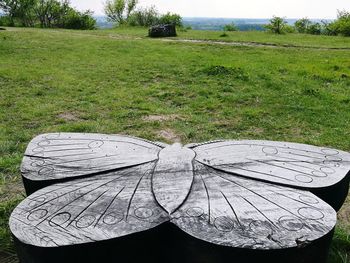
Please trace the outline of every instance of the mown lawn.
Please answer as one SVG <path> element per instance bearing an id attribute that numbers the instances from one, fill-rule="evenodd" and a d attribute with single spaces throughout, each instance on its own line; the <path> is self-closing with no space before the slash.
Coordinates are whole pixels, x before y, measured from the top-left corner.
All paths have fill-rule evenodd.
<path id="1" fill-rule="evenodd" d="M 274 36 L 266 33 L 250 32 L 229 33 L 228 38 L 220 38 L 221 32 L 200 32 L 196 31 L 180 32 L 178 38 L 267 43 L 300 47 L 268 47 L 228 46 L 211 43 L 188 43 L 148 39 L 146 29 L 123 29 L 116 30 L 80 31 L 27 29 L 10 29 L 0 32 L 0 218 L 0 263 L 12 254 L 13 249 L 7 224 L 10 212 L 24 195 L 20 180 L 19 166 L 26 146 L 34 136 L 41 133 L 61 131 L 111 133 L 127 134 L 171 143 L 180 139 L 182 143 L 197 142 L 221 138 L 281 140 L 333 147 L 350 151 L 350 38 L 291 35 Z M 350 205 L 349 200 L 339 215 L 339 222 L 333 244 L 330 262 L 350 262 Z M 344 48 L 337 51 L 331 48 Z"/>

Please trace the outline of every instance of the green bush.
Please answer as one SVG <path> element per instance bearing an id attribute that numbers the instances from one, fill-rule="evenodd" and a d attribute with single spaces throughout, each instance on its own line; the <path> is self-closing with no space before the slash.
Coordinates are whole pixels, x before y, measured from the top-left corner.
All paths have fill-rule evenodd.
<path id="1" fill-rule="evenodd" d="M 284 26 L 283 33 L 295 33 L 296 31 L 294 27 L 290 25 L 287 24 Z"/>
<path id="2" fill-rule="evenodd" d="M 169 12 L 165 14 L 160 16 L 159 21 L 160 24 L 171 24 L 179 27 L 183 27 L 182 19 L 180 15 L 176 14 L 173 14 Z"/>
<path id="3" fill-rule="evenodd" d="M 179 27 L 183 28 L 182 18 L 180 15 L 176 14 L 169 13 L 169 12 L 163 15 L 159 14 L 154 6 L 152 6 L 148 8 L 141 8 L 133 12 L 132 12 L 127 20 L 127 24 L 131 26 L 152 26 L 158 24 L 172 24 Z"/>
<path id="4" fill-rule="evenodd" d="M 346 36 L 350 36 L 350 12 L 348 12 L 344 10 L 345 11 L 338 11 L 338 16 L 337 20 L 333 22 L 331 26 L 336 33 L 340 35 Z"/>
<path id="5" fill-rule="evenodd" d="M 226 31 L 232 32 L 234 31 L 238 31 L 238 29 L 234 23 L 232 22 L 233 23 L 229 24 L 224 25 L 224 26 L 223 30 Z"/>
<path id="6" fill-rule="evenodd" d="M 0 19 L 0 23 L 5 26 L 17 26 L 32 27 L 39 26 L 45 28 L 56 28 L 89 29 L 95 28 L 96 22 L 90 11 L 80 12 L 71 7 L 69 0 L 15 0 L 17 1 L 9 0 L 0 0 L 0 13 L 1 11 L 5 14 Z"/>
<path id="7" fill-rule="evenodd" d="M 337 32 L 335 26 L 334 28 L 334 23 L 330 23 L 326 21 L 322 21 L 322 34 L 326 35 L 333 36 L 337 35 Z"/>
<path id="8" fill-rule="evenodd" d="M 304 18 L 297 20 L 294 25 L 295 28 L 298 33 L 307 33 L 308 28 L 309 28 L 312 23 L 308 18 Z"/>
<path id="9" fill-rule="evenodd" d="M 281 34 L 286 33 L 286 29 L 287 23 L 284 18 L 280 17 L 278 17 L 274 16 L 270 21 L 270 23 L 264 27 L 271 32 L 277 34 Z"/>
<path id="10" fill-rule="evenodd" d="M 159 15 L 157 11 L 153 5 L 152 7 L 146 8 L 141 8 L 131 14 L 130 15 L 127 22 L 129 26 L 151 26 L 159 23 Z"/>
<path id="11" fill-rule="evenodd" d="M 66 16 L 64 20 L 64 24 L 63 27 L 69 29 L 76 29 L 91 30 L 96 28 L 96 20 L 92 18 L 92 15 L 90 11 L 83 12 L 83 13 L 73 10 L 71 10 Z"/>
<path id="12" fill-rule="evenodd" d="M 13 22 L 12 24 L 10 17 L 9 19 L 9 16 L 0 16 L 0 26 L 13 26 Z"/>
<path id="13" fill-rule="evenodd" d="M 311 24 L 310 24 L 306 31 L 306 33 L 316 35 L 320 35 L 322 32 L 322 27 L 320 23 L 313 23 Z"/>

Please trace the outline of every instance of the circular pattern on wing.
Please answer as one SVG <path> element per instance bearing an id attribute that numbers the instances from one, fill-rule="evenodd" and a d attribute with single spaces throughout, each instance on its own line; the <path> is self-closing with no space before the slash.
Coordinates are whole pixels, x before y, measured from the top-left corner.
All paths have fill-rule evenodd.
<path id="1" fill-rule="evenodd" d="M 303 227 L 303 222 L 299 219 L 297 217 L 291 216 L 283 216 L 281 217 L 280 217 L 278 221 L 279 221 L 280 226 L 281 226 L 285 229 L 289 231 L 298 231 L 302 229 Z"/>
<path id="2" fill-rule="evenodd" d="M 123 213 L 119 212 L 113 212 L 106 214 L 103 218 L 103 223 L 107 224 L 108 225 L 114 225 L 122 221 L 124 217 Z"/>
<path id="3" fill-rule="evenodd" d="M 31 221 L 35 221 L 39 220 L 43 218 L 48 214 L 48 210 L 44 209 L 38 209 L 36 210 L 35 210 L 29 213 L 29 215 L 27 217 L 28 220 Z"/>
<path id="4" fill-rule="evenodd" d="M 187 208 L 186 214 L 191 217 L 199 217 L 203 215 L 204 214 L 204 210 L 202 208 L 198 207 L 192 207 L 188 209 Z"/>
<path id="5" fill-rule="evenodd" d="M 145 207 L 140 207 L 136 209 L 135 210 L 134 212 L 136 217 L 140 219 L 147 219 L 153 216 L 153 214 L 154 214 L 152 209 Z"/>
<path id="6" fill-rule="evenodd" d="M 70 220 L 71 216 L 71 214 L 67 212 L 64 212 L 57 214 L 49 220 L 49 225 L 54 227 L 59 226 L 60 226 L 66 223 Z"/>
<path id="7" fill-rule="evenodd" d="M 262 150 L 266 155 L 276 155 L 278 153 L 278 149 L 275 147 L 263 147 Z"/>
<path id="8" fill-rule="evenodd" d="M 233 220 L 230 217 L 226 216 L 219 216 L 221 217 L 217 217 L 214 221 L 214 226 L 220 231 L 224 232 L 228 232 L 232 231 L 235 225 Z"/>
<path id="9" fill-rule="evenodd" d="M 316 204 L 319 203 L 319 200 L 318 200 L 314 197 L 306 195 L 301 195 L 300 194 L 299 199 L 302 201 L 306 203 L 312 204 Z"/>
<path id="10" fill-rule="evenodd" d="M 313 180 L 314 179 L 310 176 L 302 174 L 299 174 L 295 176 L 295 180 L 299 181 L 297 182 L 306 183 L 311 183 Z"/>
<path id="11" fill-rule="evenodd" d="M 94 222 L 96 218 L 94 215 L 85 215 L 81 217 L 76 221 L 76 227 L 79 228 L 86 228 L 92 225 Z"/>
<path id="12" fill-rule="evenodd" d="M 314 208 L 308 207 L 303 207 L 298 210 L 299 215 L 300 215 L 307 219 L 314 220 L 318 220 L 324 218 L 324 213 L 319 210 Z"/>

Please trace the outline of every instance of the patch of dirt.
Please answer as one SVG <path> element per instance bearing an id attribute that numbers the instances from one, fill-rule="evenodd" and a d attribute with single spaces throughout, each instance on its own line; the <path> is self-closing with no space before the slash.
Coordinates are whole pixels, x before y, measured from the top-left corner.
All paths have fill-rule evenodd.
<path id="1" fill-rule="evenodd" d="M 70 112 L 63 112 L 65 113 L 60 113 L 57 117 L 60 119 L 67 121 L 78 121 L 81 119 L 76 115 L 78 114 L 74 114 Z"/>
<path id="2" fill-rule="evenodd" d="M 163 129 L 165 130 L 160 130 L 157 134 L 157 136 L 166 140 L 166 141 L 174 143 L 181 142 L 181 140 L 180 136 L 177 135 L 173 130 L 169 129 Z"/>
<path id="3" fill-rule="evenodd" d="M 128 35 L 116 34 L 109 34 L 108 37 L 114 39 L 123 39 L 121 40 L 125 39 L 138 40 L 142 40 L 142 38 L 140 37 L 136 37 Z"/>
<path id="4" fill-rule="evenodd" d="M 162 122 L 167 121 L 182 120 L 182 119 L 179 115 L 175 114 L 170 114 L 172 115 L 149 115 L 142 118 L 143 121 L 150 122 Z"/>
<path id="5" fill-rule="evenodd" d="M 350 229 L 350 194 L 349 194 L 346 200 L 341 209 L 338 213 L 338 220 L 341 225 L 349 229 Z"/>
<path id="6" fill-rule="evenodd" d="M 248 128 L 248 133 L 250 134 L 259 135 L 263 134 L 265 130 L 263 128 L 259 127 L 253 127 L 249 129 Z"/>

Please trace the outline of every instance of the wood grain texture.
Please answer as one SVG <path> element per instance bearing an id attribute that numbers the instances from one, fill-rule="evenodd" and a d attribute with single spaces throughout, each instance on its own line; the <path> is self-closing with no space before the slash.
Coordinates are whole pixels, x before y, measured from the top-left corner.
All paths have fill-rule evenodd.
<path id="1" fill-rule="evenodd" d="M 350 154 L 339 150 L 324 148 L 308 145 L 293 143 L 262 141 L 223 141 L 221 142 L 209 143 L 191 148 L 197 153 L 196 160 L 204 164 L 223 171 L 236 174 L 258 180 L 309 189 L 314 188 L 328 187 L 334 185 L 339 182 L 346 176 L 350 169 Z"/>
<path id="2" fill-rule="evenodd" d="M 164 250 L 158 254 L 169 253 L 189 241 L 189 245 L 181 250 L 193 249 L 174 262 L 187 262 L 183 257 L 195 262 L 201 255 L 206 255 L 208 262 L 222 262 L 217 256 L 207 255 L 207 251 L 232 257 L 254 258 L 256 251 L 265 251 L 263 255 L 272 262 L 277 259 L 287 262 L 298 260 L 301 255 L 308 258 L 306 262 L 320 262 L 318 249 L 327 252 L 336 221 L 336 211 L 341 205 L 349 187 L 350 154 L 342 151 L 300 144 L 264 141 L 219 141 L 183 146 L 179 144 L 169 145 L 150 142 L 142 139 L 109 135 L 61 133 L 38 136 L 30 143 L 23 159 L 22 172 L 27 192 L 33 192 L 33 181 L 38 190 L 26 198 L 13 212 L 10 219 L 10 228 L 17 244 L 19 256 L 23 262 L 55 262 L 51 257 L 55 254 L 55 260 L 70 262 L 86 246 L 96 254 L 116 246 L 121 248 L 118 252 L 125 262 L 137 262 L 141 259 L 158 262 L 149 252 L 131 258 L 126 251 L 130 244 L 140 251 L 153 251 L 152 243 L 155 239 Z M 163 240 L 170 240 L 172 245 L 163 247 Z M 93 255 L 84 261 L 93 262 Z"/>

